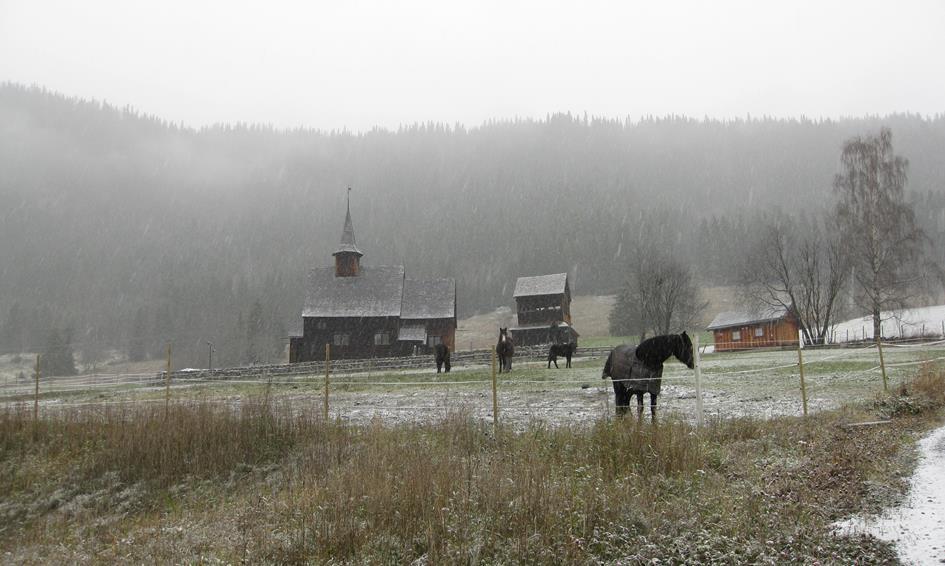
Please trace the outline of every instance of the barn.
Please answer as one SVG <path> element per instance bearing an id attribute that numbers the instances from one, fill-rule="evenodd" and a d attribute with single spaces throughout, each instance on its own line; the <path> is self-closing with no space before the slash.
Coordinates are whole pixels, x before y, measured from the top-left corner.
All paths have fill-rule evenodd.
<path id="1" fill-rule="evenodd" d="M 716 352 L 759 348 L 793 346 L 798 343 L 799 331 L 797 321 L 787 308 L 783 307 L 767 307 L 754 311 L 732 311 L 719 313 L 706 329 L 713 332 Z"/>
<path id="2" fill-rule="evenodd" d="M 571 314 L 570 310 L 571 294 L 567 273 L 523 277 L 517 279 L 513 295 L 516 304 L 517 318 L 517 326 L 509 329 L 516 345 L 534 345 L 562 341 L 576 341 L 578 334 L 571 324 Z"/>
<path id="3" fill-rule="evenodd" d="M 339 246 L 333 254 L 335 266 L 313 268 L 308 275 L 306 296 L 302 314 L 301 335 L 290 336 L 289 363 L 320 360 L 325 358 L 325 344 L 330 344 L 332 359 L 404 356 L 417 353 L 428 353 L 436 344 L 443 343 L 451 349 L 455 348 L 456 314 L 456 282 L 450 278 L 419 279 L 407 278 L 404 266 L 361 266 L 363 254 L 357 246 L 349 205 Z"/>

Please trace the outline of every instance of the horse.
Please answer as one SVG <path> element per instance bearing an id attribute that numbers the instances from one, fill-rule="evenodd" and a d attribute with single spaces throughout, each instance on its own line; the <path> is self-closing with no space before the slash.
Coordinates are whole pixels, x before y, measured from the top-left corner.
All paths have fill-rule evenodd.
<path id="1" fill-rule="evenodd" d="M 660 392 L 663 364 L 671 355 L 691 369 L 695 368 L 691 338 L 684 333 L 658 336 L 645 340 L 635 347 L 624 344 L 613 349 L 607 359 L 602 372 L 602 378 L 612 377 L 617 415 L 624 415 L 629 409 L 630 399 L 634 394 L 637 398 L 638 417 L 642 417 L 644 393 L 650 393 L 651 409 L 651 417 L 656 418 L 657 398 Z"/>
<path id="2" fill-rule="evenodd" d="M 451 369 L 450 356 L 450 350 L 447 345 L 440 343 L 434 346 L 434 352 L 437 369 L 437 374 L 441 373 L 441 369 L 445 369 L 445 373 L 449 373 Z"/>
<path id="3" fill-rule="evenodd" d="M 555 344 L 551 344 L 548 355 L 548 369 L 550 369 L 550 365 L 554 362 L 556 369 L 558 368 L 557 359 L 558 356 L 564 356 L 566 359 L 566 368 L 571 368 L 571 362 L 572 356 L 576 348 L 576 344 L 572 342 L 573 343 Z"/>
<path id="4" fill-rule="evenodd" d="M 499 373 L 511 371 L 512 359 L 514 352 L 514 345 L 512 339 L 508 333 L 508 328 L 500 328 L 500 332 L 498 341 L 495 349 L 499 362 Z"/>

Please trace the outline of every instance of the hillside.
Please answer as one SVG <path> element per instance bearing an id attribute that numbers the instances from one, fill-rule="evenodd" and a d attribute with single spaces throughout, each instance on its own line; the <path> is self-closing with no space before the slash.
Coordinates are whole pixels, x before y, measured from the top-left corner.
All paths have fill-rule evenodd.
<path id="1" fill-rule="evenodd" d="M 909 188 L 923 222 L 939 249 L 945 247 L 939 221 L 945 211 L 945 163 L 939 158 L 945 145 L 945 119 L 905 115 L 847 120 L 771 120 L 699 121 L 681 117 L 621 119 L 552 115 L 543 120 L 493 121 L 474 128 L 428 124 L 362 133 L 283 130 L 240 124 L 196 130 L 122 108 L 7 83 L 0 87 L 0 339 L 0 353 L 41 350 L 53 327 L 70 334 L 75 348 L 91 359 L 116 346 L 137 360 L 160 356 L 169 340 L 186 364 L 200 364 L 208 341 L 217 344 L 220 363 L 237 364 L 280 357 L 288 330 L 297 325 L 307 269 L 327 263 L 340 234 L 346 186 L 352 186 L 352 214 L 366 265 L 404 264 L 414 276 L 445 276 L 457 279 L 460 316 L 466 317 L 509 304 L 512 283 L 520 275 L 568 271 L 576 293 L 594 295 L 615 294 L 641 244 L 656 246 L 690 265 L 703 285 L 731 285 L 744 250 L 765 221 L 765 212 L 781 207 L 802 213 L 826 207 L 842 141 L 887 124 L 894 130 L 896 149 L 911 160 Z"/>

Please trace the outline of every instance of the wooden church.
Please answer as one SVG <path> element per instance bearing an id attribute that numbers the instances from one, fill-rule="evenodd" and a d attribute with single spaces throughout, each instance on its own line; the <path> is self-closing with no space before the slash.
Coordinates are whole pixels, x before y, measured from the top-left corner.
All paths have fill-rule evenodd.
<path id="1" fill-rule="evenodd" d="M 455 349 L 456 313 L 456 287 L 454 279 L 409 279 L 403 266 L 361 266 L 363 254 L 357 246 L 349 204 L 339 245 L 334 254 L 334 267 L 316 267 L 309 272 L 305 302 L 302 313 L 302 335 L 290 336 L 289 363 L 324 360 L 326 344 L 330 344 L 332 359 L 404 356 L 419 353 L 429 353 L 437 343 L 446 344 L 451 350 Z"/>

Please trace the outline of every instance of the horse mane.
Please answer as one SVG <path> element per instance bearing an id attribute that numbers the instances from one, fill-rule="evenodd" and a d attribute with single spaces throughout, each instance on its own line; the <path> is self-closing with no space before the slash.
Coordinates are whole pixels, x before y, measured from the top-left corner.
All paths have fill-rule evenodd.
<path id="1" fill-rule="evenodd" d="M 677 334 L 656 336 L 645 340 L 638 345 L 636 349 L 636 357 L 650 368 L 657 369 L 662 366 L 663 362 L 676 352 L 678 347 L 681 346 L 681 336 Z"/>

